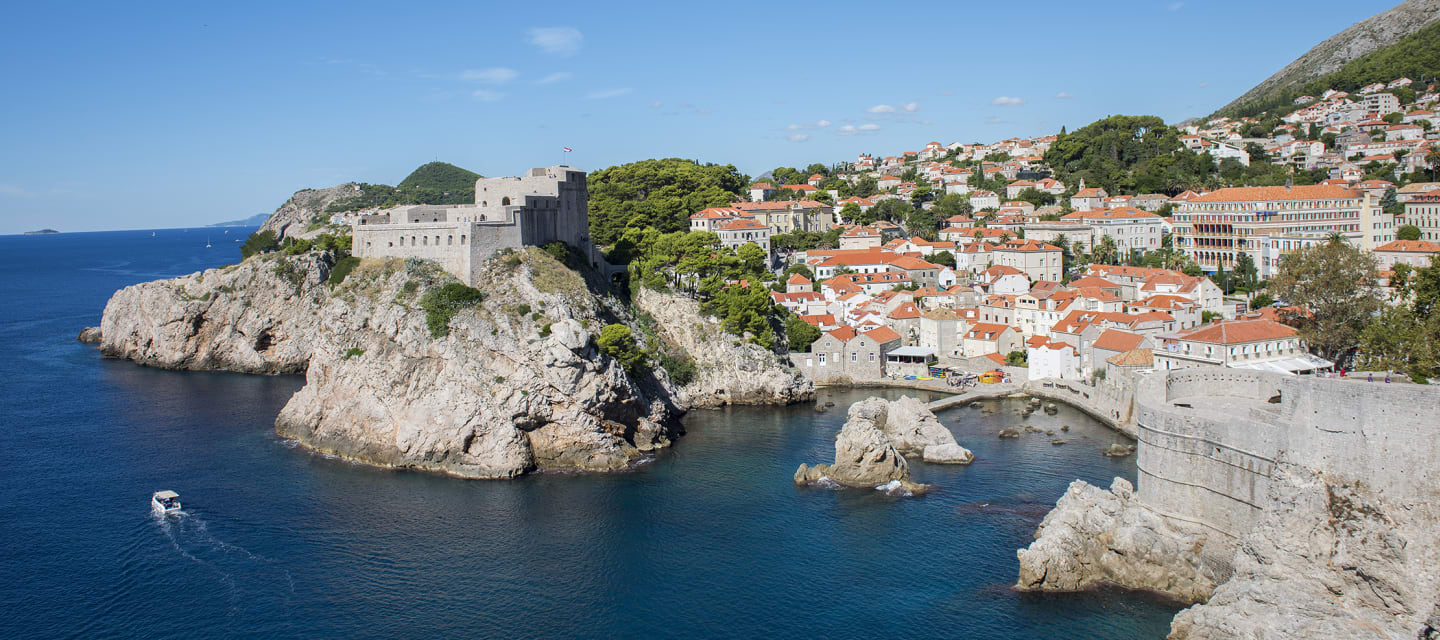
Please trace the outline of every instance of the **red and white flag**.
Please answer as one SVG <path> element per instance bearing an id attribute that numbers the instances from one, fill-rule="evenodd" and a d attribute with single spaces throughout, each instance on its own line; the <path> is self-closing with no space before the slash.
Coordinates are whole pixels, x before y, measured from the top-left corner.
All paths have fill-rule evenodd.
<path id="1" fill-rule="evenodd" d="M 568 147 L 563 147 L 563 150 L 566 152 L 572 152 L 573 150 L 572 148 Z"/>

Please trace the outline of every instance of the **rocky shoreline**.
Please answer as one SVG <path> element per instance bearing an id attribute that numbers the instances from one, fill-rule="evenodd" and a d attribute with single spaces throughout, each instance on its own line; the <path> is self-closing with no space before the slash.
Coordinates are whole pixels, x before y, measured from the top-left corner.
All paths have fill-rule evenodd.
<path id="1" fill-rule="evenodd" d="M 454 314 L 445 336 L 432 336 L 421 301 L 426 292 L 455 280 L 432 264 L 414 260 L 365 260 L 340 282 L 330 283 L 335 256 L 321 251 L 289 256 L 272 253 L 227 267 L 121 289 L 107 304 L 98 335 L 103 354 L 161 368 L 276 374 L 305 373 L 306 383 L 277 416 L 276 431 L 312 449 L 377 466 L 429 470 L 467 478 L 509 478 L 540 470 L 616 471 L 626 469 L 649 451 L 669 445 L 682 431 L 678 418 L 689 408 L 725 403 L 784 404 L 810 398 L 814 388 L 759 347 L 721 339 L 676 343 L 696 360 L 701 374 L 687 387 L 676 385 L 660 367 L 629 372 L 596 346 L 596 334 L 605 324 L 637 324 L 615 297 L 592 293 L 592 283 L 536 248 L 496 258 L 491 281 L 481 284 L 484 302 Z M 662 332 L 685 335 L 667 326 L 704 324 L 695 309 L 654 295 L 649 310 Z M 97 339 L 89 329 L 81 339 Z"/>

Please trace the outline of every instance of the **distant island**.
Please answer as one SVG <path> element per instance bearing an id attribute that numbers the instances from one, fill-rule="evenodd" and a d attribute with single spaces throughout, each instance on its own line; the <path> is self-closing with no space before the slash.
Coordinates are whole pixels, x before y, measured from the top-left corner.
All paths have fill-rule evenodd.
<path id="1" fill-rule="evenodd" d="M 23 234 L 25 235 L 41 235 L 56 234 L 60 233 L 59 231 L 52 229 L 48 228 L 34 231 L 28 231 Z"/>
<path id="2" fill-rule="evenodd" d="M 263 223 L 271 215 L 267 213 L 261 213 L 244 219 L 224 222 L 207 225 L 210 227 L 229 227 L 252 226 L 257 226 Z"/>

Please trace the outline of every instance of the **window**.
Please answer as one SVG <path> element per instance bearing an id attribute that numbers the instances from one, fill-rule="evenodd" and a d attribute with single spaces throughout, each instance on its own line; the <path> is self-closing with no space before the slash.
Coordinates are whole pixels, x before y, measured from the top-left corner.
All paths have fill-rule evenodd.
<path id="1" fill-rule="evenodd" d="M 454 237 L 453 235 L 449 235 L 448 237 L 447 235 L 447 246 L 449 245 L 453 245 L 454 243 Z"/>
<path id="2" fill-rule="evenodd" d="M 856 362 L 858 357 L 858 352 L 853 352 L 853 350 L 850 354 L 850 361 L 852 362 Z"/>
<path id="3" fill-rule="evenodd" d="M 876 359 L 876 355 L 874 352 L 870 352 L 869 355 L 869 361 L 873 363 Z"/>
<path id="4" fill-rule="evenodd" d="M 460 241 L 461 245 L 465 245 L 466 243 L 466 237 L 465 235 L 461 235 Z"/>
<path id="5" fill-rule="evenodd" d="M 826 358 L 827 354 L 822 352 L 818 354 L 818 360 L 821 366 L 826 365 Z"/>

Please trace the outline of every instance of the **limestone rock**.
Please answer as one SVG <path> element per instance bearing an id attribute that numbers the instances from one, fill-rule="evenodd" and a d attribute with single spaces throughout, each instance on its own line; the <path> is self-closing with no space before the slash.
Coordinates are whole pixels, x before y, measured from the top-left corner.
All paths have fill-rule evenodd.
<path id="1" fill-rule="evenodd" d="M 1159 591 L 1188 602 L 1203 602 L 1215 588 L 1216 579 L 1201 561 L 1201 553 L 1208 540 L 1206 532 L 1159 516 L 1139 504 L 1128 481 L 1116 477 L 1109 492 L 1076 480 L 1037 529 L 1035 542 L 1017 552 L 1020 570 L 1018 590 L 1077 590 L 1100 584 L 1115 584 L 1123 587 Z"/>
<path id="2" fill-rule="evenodd" d="M 679 430 L 673 386 L 648 375 L 631 376 L 593 346 L 589 329 L 608 323 L 609 313 L 576 275 L 536 248 L 492 269 L 492 279 L 479 287 L 488 295 L 483 304 L 460 311 L 450 320 L 448 337 L 432 338 L 419 302 L 426 291 L 454 280 L 434 264 L 421 261 L 363 260 L 342 284 L 326 284 L 333 258 L 320 252 L 288 257 L 270 253 L 233 266 L 166 281 L 145 283 L 117 291 L 106 308 L 102 324 L 102 349 L 108 355 L 166 368 L 218 369 L 256 373 L 306 373 L 306 385 L 291 398 L 276 420 L 276 431 L 314 449 L 377 465 L 431 470 L 472 478 L 509 478 L 534 469 L 619 470 L 650 450 L 668 445 Z"/>
<path id="3" fill-rule="evenodd" d="M 1020 434 L 1018 430 L 1011 428 L 1005 428 L 998 433 L 998 437 L 1002 439 L 1009 439 L 1018 438 Z"/>
<path id="4" fill-rule="evenodd" d="M 922 458 L 926 462 L 944 464 L 970 464 L 974 459 L 974 453 L 956 443 L 931 445 L 925 447 Z"/>
<path id="5" fill-rule="evenodd" d="M 1440 536 L 1436 527 L 1440 509 L 1433 503 L 1398 505 L 1371 491 L 1365 483 L 1343 483 L 1296 466 L 1282 463 L 1272 472 L 1264 516 L 1241 541 L 1233 558 L 1234 575 L 1217 589 L 1207 604 L 1184 610 L 1173 620 L 1171 638 L 1195 640 L 1272 637 L 1282 631 L 1285 637 L 1413 639 L 1423 633 L 1435 608 L 1440 560 Z"/>
<path id="6" fill-rule="evenodd" d="M 100 343 L 102 338 L 100 327 L 88 327 L 81 330 L 77 336 L 77 340 L 83 343 Z"/>
<path id="7" fill-rule="evenodd" d="M 744 342 L 723 330 L 716 318 L 701 315 L 698 302 L 686 296 L 659 292 L 640 286 L 635 297 L 636 306 L 654 318 L 662 338 L 686 352 L 696 363 L 696 377 L 680 391 L 681 403 L 689 407 L 704 407 L 731 404 L 789 404 L 809 399 L 814 395 L 814 385 L 772 352 L 758 345 Z"/>
<path id="8" fill-rule="evenodd" d="M 919 399 L 909 396 L 904 396 L 897 400 L 889 402 L 879 420 L 879 424 L 895 449 L 906 456 L 923 455 L 932 447 L 953 447 L 962 451 L 950 430 L 942 425 L 932 411 Z M 941 450 L 955 454 L 954 449 L 945 448 Z M 961 464 L 969 463 L 968 459 Z"/>
<path id="9" fill-rule="evenodd" d="M 797 484 L 815 484 L 827 479 L 842 486 L 859 487 L 876 487 L 896 480 L 905 491 L 918 492 L 924 487 L 910 482 L 908 462 L 891 443 L 882 428 L 888 411 L 887 401 L 880 398 L 870 398 L 851 405 L 846 422 L 835 438 L 835 456 L 833 464 L 801 465 L 794 477 Z"/>
<path id="10" fill-rule="evenodd" d="M 333 202 L 359 193 L 359 186 L 354 183 L 346 183 L 332 187 L 319 189 L 304 189 L 296 193 L 267 218 L 258 231 L 275 231 L 277 238 L 317 235 L 320 230 L 310 233 L 305 232 L 312 223 L 328 221 L 330 215 L 324 212 Z"/>
<path id="11" fill-rule="evenodd" d="M 1135 445 L 1126 445 L 1118 443 L 1114 443 L 1102 449 L 1102 454 L 1108 457 L 1124 457 L 1134 454 L 1136 449 Z"/>

